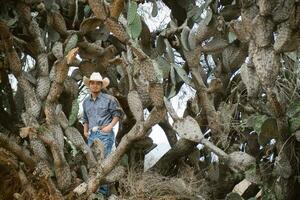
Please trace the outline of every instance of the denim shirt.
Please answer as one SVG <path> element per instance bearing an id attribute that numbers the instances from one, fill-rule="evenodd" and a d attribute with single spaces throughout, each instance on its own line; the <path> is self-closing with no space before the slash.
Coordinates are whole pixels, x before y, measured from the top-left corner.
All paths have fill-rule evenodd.
<path id="1" fill-rule="evenodd" d="M 97 126 L 102 126 L 107 125 L 111 122 L 113 117 L 122 117 L 122 110 L 117 100 L 113 96 L 100 92 L 100 94 L 95 98 L 97 99 L 93 100 L 91 95 L 90 95 L 86 98 L 85 99 L 83 103 L 83 123 L 88 123 L 88 126 L 89 130 L 94 127 Z"/>

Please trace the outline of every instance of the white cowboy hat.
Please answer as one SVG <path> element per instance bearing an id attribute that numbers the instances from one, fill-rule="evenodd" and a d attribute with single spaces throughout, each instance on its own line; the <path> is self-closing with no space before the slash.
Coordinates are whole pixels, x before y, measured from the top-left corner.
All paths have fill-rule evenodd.
<path id="1" fill-rule="evenodd" d="M 90 77 L 91 78 L 88 78 L 84 76 L 83 78 L 83 82 L 85 85 L 85 86 L 89 88 L 89 82 L 92 81 L 97 81 L 102 82 L 102 88 L 106 88 L 109 85 L 110 81 L 107 77 L 103 78 L 102 77 L 100 73 L 98 72 L 93 72 Z"/>

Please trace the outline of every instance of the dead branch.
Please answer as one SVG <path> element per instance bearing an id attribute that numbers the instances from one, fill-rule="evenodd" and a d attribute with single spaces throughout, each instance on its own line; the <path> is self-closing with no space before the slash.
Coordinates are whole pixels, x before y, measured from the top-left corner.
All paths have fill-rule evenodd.
<path id="1" fill-rule="evenodd" d="M 21 147 L 15 142 L 13 138 L 8 138 L 5 134 L 0 132 L 0 146 L 5 148 L 14 154 L 31 169 L 32 169 L 35 167 L 36 163 L 36 159 L 31 156 L 30 157 L 29 151 Z"/>

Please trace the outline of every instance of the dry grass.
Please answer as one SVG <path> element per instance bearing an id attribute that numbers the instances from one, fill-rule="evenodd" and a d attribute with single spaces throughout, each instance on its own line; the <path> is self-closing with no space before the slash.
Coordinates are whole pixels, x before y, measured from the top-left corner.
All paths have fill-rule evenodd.
<path id="1" fill-rule="evenodd" d="M 289 104 L 300 98 L 299 92 L 300 90 L 300 86 L 299 82 L 300 78 L 300 73 L 299 69 L 292 64 L 288 65 L 288 62 L 285 66 L 285 68 L 281 69 L 281 70 L 275 84 L 276 84 L 277 89 L 281 97 L 282 98 L 287 101 L 288 105 Z"/>
<path id="2" fill-rule="evenodd" d="M 165 177 L 153 172 L 138 173 L 133 170 L 130 170 L 127 175 L 127 176 L 120 180 L 120 196 L 122 199 L 135 200 L 144 200 L 148 199 L 155 200 L 161 200 L 196 199 L 200 199 L 197 195 L 206 196 L 202 194 L 207 190 L 207 185 L 204 179 L 196 180 L 195 175 L 191 171 L 191 170 L 180 177 Z"/>
<path id="3" fill-rule="evenodd" d="M 21 187 L 17 169 L 16 167 L 17 163 L 16 157 L 11 153 L 5 149 L 1 148 L 0 149 L 0 199 L 7 200 L 13 199 L 13 194 L 17 192 L 21 191 Z"/>

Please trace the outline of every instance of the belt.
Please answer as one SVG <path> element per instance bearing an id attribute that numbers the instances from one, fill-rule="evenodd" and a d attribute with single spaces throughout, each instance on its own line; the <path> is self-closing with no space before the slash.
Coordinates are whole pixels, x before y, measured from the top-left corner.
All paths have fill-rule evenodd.
<path id="1" fill-rule="evenodd" d="M 89 129 L 94 132 L 98 130 L 100 130 L 109 124 L 105 124 L 107 125 L 97 126 L 92 127 L 94 128 Z"/>

